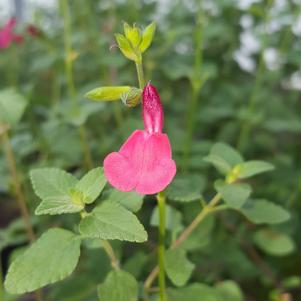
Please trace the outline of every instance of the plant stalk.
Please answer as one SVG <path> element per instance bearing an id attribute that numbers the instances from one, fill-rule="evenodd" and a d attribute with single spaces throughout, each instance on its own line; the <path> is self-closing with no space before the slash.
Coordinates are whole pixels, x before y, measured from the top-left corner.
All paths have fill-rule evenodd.
<path id="1" fill-rule="evenodd" d="M 102 240 L 102 244 L 103 248 L 107 254 L 110 259 L 112 267 L 115 269 L 119 269 L 119 261 L 116 256 L 114 251 L 110 243 L 106 240 Z"/>
<path id="2" fill-rule="evenodd" d="M 145 80 L 143 68 L 142 59 L 141 57 L 141 60 L 135 62 L 137 73 L 139 85 L 140 89 L 143 89 L 145 85 Z"/>

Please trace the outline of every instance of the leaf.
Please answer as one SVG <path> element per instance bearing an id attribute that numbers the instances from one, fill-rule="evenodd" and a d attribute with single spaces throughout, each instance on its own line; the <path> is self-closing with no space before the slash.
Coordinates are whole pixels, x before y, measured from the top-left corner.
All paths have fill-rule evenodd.
<path id="1" fill-rule="evenodd" d="M 155 33 L 156 28 L 156 24 L 157 23 L 153 22 L 147 26 L 143 32 L 142 36 L 142 40 L 139 47 L 141 52 L 143 53 L 144 52 L 148 49 L 151 44 Z"/>
<path id="2" fill-rule="evenodd" d="M 166 190 L 166 194 L 169 199 L 180 202 L 188 202 L 197 200 L 201 198 L 201 193 L 203 192 L 206 183 L 204 177 L 197 175 L 192 175 L 194 174 L 190 175 L 177 175 L 173 181 L 168 187 Z"/>
<path id="3" fill-rule="evenodd" d="M 128 210 L 135 212 L 139 211 L 142 206 L 144 196 L 136 193 L 137 192 L 123 192 L 116 189 L 112 189 L 107 197 L 110 201 L 118 203 L 124 207 Z"/>
<path id="4" fill-rule="evenodd" d="M 219 180 L 215 182 L 215 189 L 221 194 L 223 199 L 227 204 L 228 205 L 234 208 L 240 208 L 246 201 L 250 195 L 252 190 L 250 186 L 250 185 L 242 183 L 236 183 L 228 184 L 221 180 Z"/>
<path id="5" fill-rule="evenodd" d="M 129 41 L 121 34 L 115 34 L 115 37 L 118 45 L 120 49 L 124 56 L 131 60 L 137 60 L 137 56 L 132 48 Z"/>
<path id="6" fill-rule="evenodd" d="M 238 178 L 241 179 L 248 178 L 257 174 L 273 170 L 274 168 L 274 166 L 268 162 L 256 160 L 252 160 L 254 161 L 248 161 L 243 163 L 239 165 L 239 171 Z"/>
<path id="7" fill-rule="evenodd" d="M 136 48 L 139 44 L 141 40 L 141 32 L 139 28 L 134 25 L 133 27 L 130 26 L 126 23 L 124 23 L 124 30 L 125 36 L 131 43 L 134 48 Z"/>
<path id="8" fill-rule="evenodd" d="M 294 242 L 291 237 L 283 233 L 277 232 L 276 230 L 265 228 L 267 229 L 261 229 L 256 232 L 255 233 L 253 239 L 254 241 L 257 246 L 268 254 L 274 256 L 283 256 L 288 255 L 295 251 L 296 247 L 295 243 Z"/>
<path id="9" fill-rule="evenodd" d="M 214 165 L 222 174 L 226 174 L 230 172 L 236 165 L 242 163 L 243 159 L 241 155 L 233 148 L 226 144 L 222 143 L 217 143 L 215 144 L 214 144 L 208 156 L 204 158 L 205 161 L 210 163 Z"/>
<path id="10" fill-rule="evenodd" d="M 93 203 L 95 201 L 102 191 L 107 182 L 102 167 L 97 167 L 99 168 L 95 168 L 90 171 L 83 177 L 81 179 L 76 185 L 75 188 L 76 189 L 82 193 L 84 197 L 84 203 L 89 204 Z"/>
<path id="11" fill-rule="evenodd" d="M 129 93 L 131 91 L 132 87 L 128 86 L 113 86 L 111 87 L 99 87 L 94 89 L 90 91 L 85 94 L 85 97 L 91 100 L 100 101 L 114 101 L 119 100 L 121 99 L 121 95 L 125 93 Z"/>
<path id="12" fill-rule="evenodd" d="M 135 215 L 120 205 L 109 201 L 107 201 L 98 206 L 88 215 L 82 219 L 79 225 L 79 229 L 81 234 L 86 237 L 99 238 L 107 240 L 108 239 L 114 239 L 130 241 L 137 242 L 143 242 L 147 240 L 147 233 L 144 228 Z"/>
<path id="13" fill-rule="evenodd" d="M 216 289 L 220 294 L 220 296 L 223 298 L 220 300 L 227 301 L 244 301 L 243 293 L 242 292 L 240 288 L 235 282 L 230 280 L 225 280 L 227 281 L 220 282 L 217 284 Z"/>
<path id="14" fill-rule="evenodd" d="M 170 250 L 166 251 L 165 260 L 165 267 L 167 275 L 172 282 L 177 286 L 182 286 L 186 284 L 190 277 L 194 268 L 194 264 L 189 261 L 186 256 L 186 252 L 182 249 L 177 248 L 179 249 Z"/>
<path id="15" fill-rule="evenodd" d="M 9 268 L 9 269 L 5 282 L 5 287 L 8 292 L 14 294 L 20 294 L 33 291 L 48 284 L 56 282 L 65 278 L 71 274 L 77 265 L 80 254 L 80 238 L 71 232 L 60 228 L 54 228 L 47 231 L 22 254 L 15 259 Z"/>
<path id="16" fill-rule="evenodd" d="M 136 279 L 130 274 L 124 271 L 120 270 L 114 270 L 109 273 L 104 283 L 98 286 L 98 296 L 100 301 L 138 301 L 138 285 Z"/>
<path id="17" fill-rule="evenodd" d="M 47 214 L 53 215 L 58 214 L 69 213 L 73 213 L 81 211 L 84 207 L 83 200 L 83 196 L 79 192 L 75 191 L 73 187 L 77 184 L 78 180 L 70 174 L 62 170 L 54 168 L 44 168 L 40 169 L 31 170 L 30 175 L 31 181 L 35 192 L 42 200 L 42 201 L 34 213 L 38 215 Z"/>
<path id="18" fill-rule="evenodd" d="M 13 89 L 6 89 L 1 91 L 0 92 L 0 123 L 6 123 L 12 126 L 16 125 L 20 120 L 24 112 L 27 105 L 27 102 L 25 98 L 19 94 Z"/>
<path id="19" fill-rule="evenodd" d="M 245 204 L 240 210 L 250 221 L 256 224 L 278 224 L 287 221 L 290 217 L 290 213 L 280 206 L 268 201 L 263 199 L 259 199 L 255 200 L 249 200 Z"/>

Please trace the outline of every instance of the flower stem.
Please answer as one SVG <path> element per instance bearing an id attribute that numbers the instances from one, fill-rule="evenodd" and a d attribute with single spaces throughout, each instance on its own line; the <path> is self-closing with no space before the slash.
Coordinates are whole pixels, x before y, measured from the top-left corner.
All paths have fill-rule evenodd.
<path id="1" fill-rule="evenodd" d="M 119 269 L 119 262 L 111 245 L 107 240 L 102 240 L 102 244 L 103 248 L 107 254 L 110 259 L 112 267 L 115 269 Z"/>
<path id="2" fill-rule="evenodd" d="M 175 249 L 181 245 L 190 235 L 200 223 L 204 220 L 207 215 L 213 212 L 214 212 L 217 207 L 216 206 L 221 199 L 221 196 L 218 192 L 211 200 L 195 218 L 189 225 L 181 234 L 178 239 L 173 242 L 170 248 L 171 249 Z M 147 293 L 149 291 L 153 282 L 159 273 L 160 267 L 156 266 L 151 272 L 144 283 L 144 289 Z"/>
<path id="3" fill-rule="evenodd" d="M 163 191 L 159 193 L 158 192 L 157 197 L 159 213 L 159 237 L 158 254 L 159 276 L 159 287 L 160 301 L 167 301 L 165 282 L 165 204 L 166 198 L 164 193 Z"/>
<path id="4" fill-rule="evenodd" d="M 143 70 L 142 57 L 141 60 L 135 62 L 137 73 L 139 85 L 140 89 L 143 89 L 145 85 L 144 71 Z"/>
<path id="5" fill-rule="evenodd" d="M 71 36 L 71 21 L 69 9 L 68 4 L 68 0 L 63 0 L 59 3 L 61 3 L 61 9 L 64 21 L 64 39 L 65 61 L 65 73 L 67 81 L 67 85 L 70 99 L 71 99 L 73 110 L 75 114 L 79 114 L 79 106 L 77 100 L 77 93 L 74 82 L 73 73 L 73 56 Z M 87 169 L 91 169 L 93 167 L 93 163 L 87 138 L 86 130 L 84 125 L 82 124 L 78 129 L 82 150 L 84 156 L 85 166 Z"/>

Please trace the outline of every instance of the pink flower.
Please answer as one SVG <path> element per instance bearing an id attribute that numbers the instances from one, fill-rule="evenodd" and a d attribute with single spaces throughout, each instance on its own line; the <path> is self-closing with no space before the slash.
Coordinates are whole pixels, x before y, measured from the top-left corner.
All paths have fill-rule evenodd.
<path id="1" fill-rule="evenodd" d="M 111 185 L 119 190 L 127 192 L 134 190 L 141 194 L 152 194 L 157 193 L 165 189 L 167 185 L 171 182 L 176 173 L 176 165 L 172 158 L 170 142 L 167 135 L 162 133 L 163 123 L 163 110 L 160 98 L 154 86 L 147 84 L 143 91 L 142 113 L 143 117 L 145 130 L 137 130 L 133 132 L 120 149 L 119 152 L 110 153 L 104 160 L 104 169 L 105 175 Z"/>
<path id="2" fill-rule="evenodd" d="M 23 36 L 14 33 L 13 30 L 16 24 L 16 19 L 14 18 L 10 18 L 8 22 L 6 24 L 1 30 L 0 28 L 0 48 L 8 48 L 11 44 L 13 41 L 19 44 L 20 42 L 21 44 L 24 40 Z"/>

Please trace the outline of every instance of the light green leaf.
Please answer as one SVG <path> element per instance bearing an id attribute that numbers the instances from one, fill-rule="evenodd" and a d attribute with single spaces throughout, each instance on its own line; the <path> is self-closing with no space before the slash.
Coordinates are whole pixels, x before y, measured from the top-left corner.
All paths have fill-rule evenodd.
<path id="1" fill-rule="evenodd" d="M 98 296 L 100 301 L 138 301 L 138 285 L 136 279 L 130 274 L 124 271 L 120 270 L 114 270 L 109 273 L 104 283 L 98 286 Z"/>
<path id="2" fill-rule="evenodd" d="M 234 208 L 240 208 L 246 201 L 250 195 L 252 190 L 250 186 L 250 185 L 243 183 L 236 183 L 228 184 L 221 180 L 219 180 L 215 182 L 215 189 L 221 194 L 223 199 L 227 204 L 228 205 Z"/>
<path id="3" fill-rule="evenodd" d="M 60 228 L 54 228 L 47 231 L 22 254 L 14 260 L 9 269 L 5 282 L 5 287 L 8 292 L 14 294 L 20 294 L 33 291 L 48 284 L 56 282 L 65 278 L 71 274 L 77 265 L 80 254 L 80 238 L 71 232 Z"/>
<path id="4" fill-rule="evenodd" d="M 20 120 L 24 112 L 27 105 L 27 102 L 25 98 L 17 93 L 14 89 L 6 89 L 1 91 L 0 92 L 0 123 L 8 124 L 12 126 L 16 125 Z"/>
<path id="5" fill-rule="evenodd" d="M 186 256 L 186 252 L 182 249 L 177 248 L 179 249 L 170 250 L 166 251 L 165 260 L 165 267 L 167 275 L 172 282 L 177 286 L 182 286 L 186 284 L 190 277 L 194 268 L 194 264 L 189 261 Z"/>
<path id="6" fill-rule="evenodd" d="M 268 162 L 256 160 L 252 160 L 254 161 L 248 161 L 241 164 L 239 164 L 239 169 L 238 178 L 241 179 L 248 178 L 253 176 L 257 174 L 273 170 L 274 168 L 274 166 Z"/>
<path id="7" fill-rule="evenodd" d="M 80 232 L 83 236 L 88 237 L 106 239 L 114 239 L 130 241 L 137 242 L 143 242 L 147 240 L 147 233 L 144 228 L 135 215 L 117 203 L 106 201 L 100 205 L 95 208 L 92 212 L 81 220 L 79 227 Z"/>
<path id="8" fill-rule="evenodd" d="M 125 37 L 126 37 L 129 42 L 130 40 L 131 45 L 135 48 L 140 44 L 141 38 L 141 32 L 139 28 L 134 25 L 133 27 L 132 27 L 126 23 L 124 23 L 124 29 Z"/>
<path id="9" fill-rule="evenodd" d="M 280 206 L 266 200 L 262 199 L 255 200 L 250 198 L 240 210 L 250 221 L 256 224 L 276 224 L 281 223 L 287 221 L 290 217 L 290 213 Z"/>
<path id="10" fill-rule="evenodd" d="M 119 47 L 124 56 L 131 60 L 137 60 L 137 56 L 134 51 L 128 40 L 121 34 L 115 34 L 115 36 L 117 43 Z"/>
<path id="11" fill-rule="evenodd" d="M 147 26 L 143 32 L 142 36 L 142 40 L 140 46 L 139 45 L 140 50 L 142 53 L 146 51 L 149 47 L 151 45 L 155 32 L 156 28 L 156 24 L 157 23 L 153 22 Z"/>
<path id="12" fill-rule="evenodd" d="M 222 298 L 221 300 L 224 301 L 244 301 L 243 293 L 242 292 L 240 288 L 236 283 L 236 282 L 229 280 L 225 280 L 227 281 L 220 282 L 217 284 L 216 289 L 219 293 Z"/>
<path id="13" fill-rule="evenodd" d="M 85 94 L 85 97 L 91 100 L 100 101 L 113 101 L 120 100 L 123 93 L 128 93 L 131 91 L 132 87 L 128 86 L 111 86 L 109 87 L 99 87 L 94 89 L 90 91 Z"/>
<path id="14" fill-rule="evenodd" d="M 136 193 L 137 192 L 124 192 L 114 189 L 112 189 L 107 197 L 110 201 L 118 203 L 124 207 L 128 210 L 135 212 L 139 211 L 142 206 L 144 196 Z"/>
<path id="15" fill-rule="evenodd" d="M 241 163 L 243 162 L 243 158 L 242 157 L 235 149 L 228 145 L 223 143 L 218 143 L 214 144 L 208 156 L 204 158 L 205 161 L 210 163 L 214 165 L 222 174 L 226 174 L 230 172 L 236 165 Z"/>
<path id="16" fill-rule="evenodd" d="M 283 256 L 288 255 L 295 251 L 296 247 L 295 243 L 294 242 L 291 237 L 283 233 L 281 233 L 275 230 L 266 228 L 267 229 L 261 229 L 256 232 L 255 233 L 253 238 L 255 243 L 257 246 L 268 254 L 274 256 Z"/>
<path id="17" fill-rule="evenodd" d="M 168 187 L 166 190 L 166 194 L 169 199 L 180 202 L 188 202 L 200 199 L 206 183 L 204 177 L 203 177 L 199 175 L 190 174 L 186 175 L 177 175 L 173 181 Z"/>
<path id="18" fill-rule="evenodd" d="M 99 168 L 95 168 L 90 171 L 80 179 L 80 181 L 76 184 L 75 189 L 79 191 L 83 194 L 84 198 L 84 203 L 89 204 L 93 203 L 95 201 L 102 191 L 107 182 L 102 167 L 97 167 Z"/>

